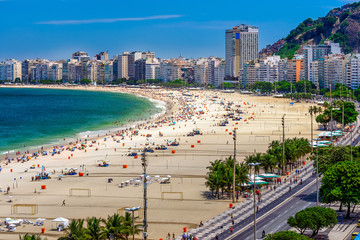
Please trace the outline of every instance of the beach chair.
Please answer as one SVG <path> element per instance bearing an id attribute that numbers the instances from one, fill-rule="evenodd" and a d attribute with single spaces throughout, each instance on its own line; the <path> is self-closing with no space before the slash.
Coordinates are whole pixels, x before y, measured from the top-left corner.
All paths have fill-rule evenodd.
<path id="1" fill-rule="evenodd" d="M 44 221 L 41 221 L 40 224 L 40 226 L 44 226 Z"/>
<path id="2" fill-rule="evenodd" d="M 36 226 L 40 226 L 40 222 L 38 221 L 33 225 Z"/>
<path id="3" fill-rule="evenodd" d="M 15 232 L 16 228 L 14 226 L 13 228 L 9 228 L 8 231 L 9 232 Z"/>

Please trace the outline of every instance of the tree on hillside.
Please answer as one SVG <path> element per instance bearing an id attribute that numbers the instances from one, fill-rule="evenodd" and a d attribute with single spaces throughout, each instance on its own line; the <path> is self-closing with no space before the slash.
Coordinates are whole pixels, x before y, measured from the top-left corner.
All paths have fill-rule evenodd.
<path id="1" fill-rule="evenodd" d="M 309 238 L 296 232 L 287 230 L 285 231 L 283 231 L 277 232 L 273 234 L 266 235 L 265 239 L 263 240 L 311 240 L 311 238 Z"/>
<path id="2" fill-rule="evenodd" d="M 351 204 L 359 204 L 360 192 L 360 161 L 345 161 L 343 162 L 339 162 L 332 166 L 325 172 L 323 177 L 321 181 L 320 194 L 322 202 L 330 204 L 330 203 L 339 202 L 343 205 L 347 207 L 347 213 L 346 218 L 350 217 L 350 212 Z"/>
<path id="3" fill-rule="evenodd" d="M 311 237 L 315 236 L 321 228 L 333 227 L 337 222 L 337 215 L 335 211 L 331 208 L 319 207 L 311 207 L 302 210 L 296 213 L 294 217 L 292 215 L 287 222 L 290 226 L 295 228 L 302 234 L 308 229 L 313 231 L 312 235 Z"/>

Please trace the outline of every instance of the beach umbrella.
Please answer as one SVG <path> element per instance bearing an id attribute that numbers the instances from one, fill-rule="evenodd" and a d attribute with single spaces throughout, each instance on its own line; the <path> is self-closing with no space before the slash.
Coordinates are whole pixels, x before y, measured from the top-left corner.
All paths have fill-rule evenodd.
<path id="1" fill-rule="evenodd" d="M 40 218 L 36 219 L 36 221 L 45 221 L 47 219 L 43 218 Z"/>
<path id="2" fill-rule="evenodd" d="M 16 227 L 16 225 L 14 224 L 10 224 L 9 227 Z"/>

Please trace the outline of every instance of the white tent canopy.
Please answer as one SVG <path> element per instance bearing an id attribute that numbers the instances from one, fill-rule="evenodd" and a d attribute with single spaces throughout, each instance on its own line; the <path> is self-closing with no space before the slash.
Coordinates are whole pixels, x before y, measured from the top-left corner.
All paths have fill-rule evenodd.
<path id="1" fill-rule="evenodd" d="M 54 222 L 63 223 L 63 224 L 66 229 L 69 225 L 69 220 L 65 218 L 59 217 L 51 221 Z"/>

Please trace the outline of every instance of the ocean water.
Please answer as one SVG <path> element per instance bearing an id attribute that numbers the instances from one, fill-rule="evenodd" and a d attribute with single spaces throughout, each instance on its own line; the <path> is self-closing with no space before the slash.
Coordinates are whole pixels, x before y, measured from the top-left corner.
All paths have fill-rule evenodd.
<path id="1" fill-rule="evenodd" d="M 65 138 L 74 138 L 81 137 L 80 133 L 84 133 L 88 134 L 92 131 L 103 130 L 118 127 L 122 125 L 128 124 L 130 120 L 136 121 L 150 116 L 160 112 L 162 109 L 148 99 L 128 94 L 115 93 L 109 92 L 76 90 L 54 89 L 14 88 L 0 88 L 0 155 L 8 151 L 28 149 L 41 146 L 45 144 L 59 143 Z"/>

